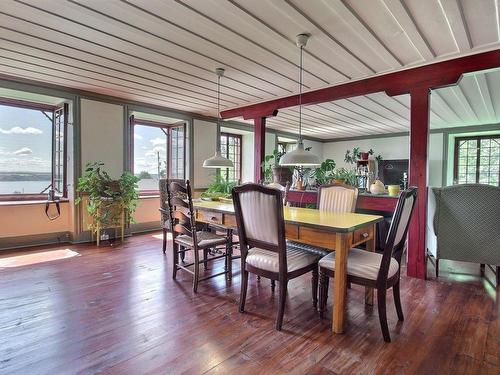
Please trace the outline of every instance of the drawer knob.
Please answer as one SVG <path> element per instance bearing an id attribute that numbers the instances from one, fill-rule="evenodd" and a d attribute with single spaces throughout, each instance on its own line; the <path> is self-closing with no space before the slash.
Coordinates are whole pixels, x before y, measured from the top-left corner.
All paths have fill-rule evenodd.
<path id="1" fill-rule="evenodd" d="M 211 221 L 217 221 L 217 217 L 211 217 Z"/>

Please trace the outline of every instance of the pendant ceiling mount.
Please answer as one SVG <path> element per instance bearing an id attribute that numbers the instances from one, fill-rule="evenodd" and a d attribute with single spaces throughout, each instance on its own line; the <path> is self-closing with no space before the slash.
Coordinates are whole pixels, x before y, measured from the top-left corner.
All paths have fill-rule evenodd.
<path id="1" fill-rule="evenodd" d="M 299 82 L 299 136 L 296 149 L 286 153 L 280 158 L 280 165 L 285 166 L 301 166 L 310 167 L 317 166 L 321 164 L 319 159 L 316 155 L 309 151 L 305 150 L 302 137 L 302 92 L 303 60 L 303 50 L 307 43 L 311 35 L 303 33 L 296 36 L 296 44 L 300 49 L 300 59 Z"/>
<path id="2" fill-rule="evenodd" d="M 222 68 L 216 68 L 215 73 L 217 76 L 217 127 L 216 134 L 217 138 L 216 149 L 215 155 L 205 160 L 203 164 L 203 168 L 233 168 L 234 166 L 233 162 L 229 159 L 222 156 L 221 152 L 220 139 L 221 128 L 220 121 L 220 98 L 221 86 L 220 81 L 226 71 Z"/>

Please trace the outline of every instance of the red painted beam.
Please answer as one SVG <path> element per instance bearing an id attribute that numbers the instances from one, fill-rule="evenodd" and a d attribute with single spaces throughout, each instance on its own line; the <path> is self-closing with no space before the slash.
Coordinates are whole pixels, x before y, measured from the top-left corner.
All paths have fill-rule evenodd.
<path id="1" fill-rule="evenodd" d="M 426 245 L 427 199 L 427 163 L 429 132 L 430 92 L 429 88 L 417 88 L 410 91 L 410 153 L 409 180 L 410 186 L 416 186 L 418 189 L 418 195 L 414 212 L 410 225 L 408 233 L 408 248 L 407 271 L 408 276 L 426 279 L 426 259 L 425 255 Z"/>
<path id="2" fill-rule="evenodd" d="M 259 183 L 263 178 L 263 173 L 261 165 L 264 160 L 265 156 L 265 131 L 266 117 L 259 117 L 254 119 L 254 151 L 254 182 Z"/>
<path id="3" fill-rule="evenodd" d="M 391 95 L 397 95 L 407 93 L 413 88 L 420 87 L 432 88 L 454 84 L 459 80 L 462 74 L 469 72 L 495 68 L 500 66 L 500 49 L 477 54 L 395 72 L 321 89 L 308 92 L 302 94 L 302 104 L 306 105 L 326 102 L 383 91 Z M 278 109 L 296 106 L 300 103 L 298 94 L 286 97 L 237 108 L 222 111 L 221 115 L 224 119 L 242 116 L 246 119 L 267 116 L 266 114 L 273 113 Z"/>

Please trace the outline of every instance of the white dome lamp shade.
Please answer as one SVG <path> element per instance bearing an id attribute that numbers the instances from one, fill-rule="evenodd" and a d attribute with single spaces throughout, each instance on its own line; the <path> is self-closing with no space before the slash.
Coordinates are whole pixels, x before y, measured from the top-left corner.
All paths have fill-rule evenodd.
<path id="1" fill-rule="evenodd" d="M 223 68 L 216 68 L 215 72 L 218 78 L 217 81 L 217 127 L 216 134 L 217 138 L 216 149 L 215 155 L 203 161 L 203 168 L 234 168 L 234 164 L 230 159 L 226 158 L 221 155 L 220 136 L 220 127 L 221 129 L 220 120 L 220 88 L 221 86 L 220 81 L 225 72 Z"/>
<path id="2" fill-rule="evenodd" d="M 318 157 L 310 151 L 305 150 L 302 138 L 301 128 L 302 116 L 302 86 L 303 64 L 303 50 L 306 45 L 309 38 L 309 34 L 299 34 L 296 38 L 296 43 L 300 50 L 300 60 L 299 83 L 299 136 L 296 148 L 293 150 L 284 154 L 281 158 L 279 164 L 282 166 L 299 166 L 310 167 L 319 166 L 321 163 Z"/>

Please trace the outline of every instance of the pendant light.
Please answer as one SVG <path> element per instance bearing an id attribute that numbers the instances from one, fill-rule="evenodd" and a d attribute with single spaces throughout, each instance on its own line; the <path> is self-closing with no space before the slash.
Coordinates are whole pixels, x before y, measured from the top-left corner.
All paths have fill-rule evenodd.
<path id="1" fill-rule="evenodd" d="M 217 79 L 217 124 L 216 137 L 217 135 L 216 151 L 215 155 L 205 160 L 203 164 L 203 168 L 233 168 L 234 166 L 233 162 L 229 159 L 222 156 L 221 153 L 220 135 L 221 131 L 220 118 L 220 89 L 221 85 L 220 82 L 221 78 L 224 74 L 225 70 L 222 68 L 216 68 L 215 72 L 218 78 Z"/>
<path id="2" fill-rule="evenodd" d="M 296 38 L 296 43 L 300 50 L 300 60 L 299 83 L 299 136 L 296 149 L 286 153 L 281 158 L 279 164 L 283 166 L 298 166 L 311 167 L 321 165 L 319 158 L 311 152 L 304 149 L 301 130 L 302 122 L 302 86 L 303 64 L 303 49 L 306 45 L 309 38 L 309 34 L 299 34 Z"/>

